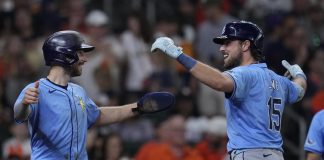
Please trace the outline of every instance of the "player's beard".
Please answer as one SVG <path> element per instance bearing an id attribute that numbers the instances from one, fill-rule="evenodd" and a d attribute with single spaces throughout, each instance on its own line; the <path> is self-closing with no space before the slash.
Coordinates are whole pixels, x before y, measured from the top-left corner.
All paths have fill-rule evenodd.
<path id="1" fill-rule="evenodd" d="M 227 60 L 228 61 L 224 61 L 224 68 L 227 70 L 229 70 L 236 67 L 240 65 L 242 61 L 242 57 L 243 55 L 244 54 L 240 53 L 234 56 L 229 56 Z"/>
<path id="2" fill-rule="evenodd" d="M 70 73 L 71 77 L 76 77 L 81 75 L 82 73 L 82 65 L 77 62 L 78 63 L 73 64 L 69 69 L 70 69 Z"/>

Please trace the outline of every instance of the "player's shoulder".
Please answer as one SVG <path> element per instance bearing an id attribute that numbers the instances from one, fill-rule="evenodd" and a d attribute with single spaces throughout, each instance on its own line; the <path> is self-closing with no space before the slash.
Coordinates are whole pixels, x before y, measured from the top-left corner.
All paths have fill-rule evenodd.
<path id="1" fill-rule="evenodd" d="M 290 80 L 286 77 L 278 74 L 272 70 L 270 69 L 268 69 L 268 73 L 270 74 L 272 78 L 280 81 L 286 82 L 290 82 Z"/>
<path id="2" fill-rule="evenodd" d="M 314 115 L 314 120 L 322 120 L 320 121 L 324 120 L 324 109 L 318 112 Z"/>
<path id="3" fill-rule="evenodd" d="M 85 94 L 86 93 L 85 89 L 81 86 L 75 83 L 71 82 L 69 82 L 68 85 L 75 91 L 81 93 L 83 92 Z"/>
<path id="4" fill-rule="evenodd" d="M 247 66 L 238 66 L 236 67 L 231 69 L 226 71 L 226 72 L 233 73 L 233 72 L 236 73 L 247 72 L 251 69 Z"/>
<path id="5" fill-rule="evenodd" d="M 68 85 L 73 88 L 75 89 L 84 90 L 83 87 L 75 83 L 71 82 L 69 82 Z"/>
<path id="6" fill-rule="evenodd" d="M 232 73 L 237 74 L 244 74 L 244 75 L 248 74 L 248 75 L 256 73 L 256 72 L 259 68 L 259 67 L 252 65 L 247 65 L 243 66 L 238 66 L 227 71 L 225 72 L 232 74 L 230 73 L 234 74 Z"/>
<path id="7" fill-rule="evenodd" d="M 40 80 L 37 80 L 33 82 L 31 82 L 25 86 L 23 90 L 25 90 L 31 87 L 34 87 L 36 82 L 39 81 L 39 82 L 43 79 L 38 79 Z"/>
<path id="8" fill-rule="evenodd" d="M 238 66 L 232 69 L 233 70 L 242 71 L 240 70 L 247 71 L 253 71 L 261 69 L 267 68 L 267 65 L 264 63 L 257 63 L 253 64 L 241 66 Z"/>

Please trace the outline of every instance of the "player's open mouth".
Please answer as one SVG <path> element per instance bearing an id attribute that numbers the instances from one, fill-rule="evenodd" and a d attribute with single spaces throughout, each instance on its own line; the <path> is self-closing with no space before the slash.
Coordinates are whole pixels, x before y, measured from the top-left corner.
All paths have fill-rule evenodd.
<path id="1" fill-rule="evenodd" d="M 228 58 L 230 56 L 227 54 L 225 54 L 223 55 L 224 59 Z"/>

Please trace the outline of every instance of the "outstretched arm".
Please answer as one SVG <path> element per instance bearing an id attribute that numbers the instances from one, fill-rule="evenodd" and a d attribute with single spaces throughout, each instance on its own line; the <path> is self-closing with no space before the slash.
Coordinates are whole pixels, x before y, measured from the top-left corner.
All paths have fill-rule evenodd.
<path id="1" fill-rule="evenodd" d="M 131 103 L 133 104 L 129 104 L 121 106 L 108 106 L 100 107 L 100 116 L 98 121 L 97 122 L 98 125 L 107 124 L 109 124 L 119 122 L 134 116 L 139 114 L 137 113 L 132 111 L 132 109 L 137 107 L 137 103 Z"/>
<path id="2" fill-rule="evenodd" d="M 207 65 L 198 61 L 196 65 L 190 70 L 190 73 L 201 82 L 216 90 L 221 91 L 228 93 L 232 92 L 233 90 L 234 84 L 233 80 L 226 75 L 226 73 L 223 73 L 218 70 Z"/>
<path id="3" fill-rule="evenodd" d="M 234 83 L 233 80 L 224 73 L 203 63 L 196 60 L 188 56 L 183 53 L 181 48 L 174 45 L 174 41 L 167 37 L 159 37 L 153 44 L 151 50 L 154 54 L 158 49 L 160 50 L 165 54 L 175 59 L 180 63 L 196 78 L 201 82 L 216 90 L 226 92 L 232 92 L 234 87 Z"/>
<path id="4" fill-rule="evenodd" d="M 100 116 L 96 124 L 98 125 L 109 124 L 119 122 L 129 118 L 137 115 L 154 113 L 163 111 L 170 108 L 174 103 L 175 99 L 174 95 L 172 93 L 166 92 L 154 92 L 146 94 L 137 102 L 121 106 L 110 106 L 100 107 Z"/>

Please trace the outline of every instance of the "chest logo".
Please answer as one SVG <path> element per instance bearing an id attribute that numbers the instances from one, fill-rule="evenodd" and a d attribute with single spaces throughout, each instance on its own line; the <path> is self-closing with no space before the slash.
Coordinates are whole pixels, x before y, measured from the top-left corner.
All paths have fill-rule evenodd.
<path id="1" fill-rule="evenodd" d="M 85 105 L 83 101 L 82 97 L 76 96 L 78 98 L 79 104 L 81 107 L 82 111 L 86 110 L 85 109 Z"/>

